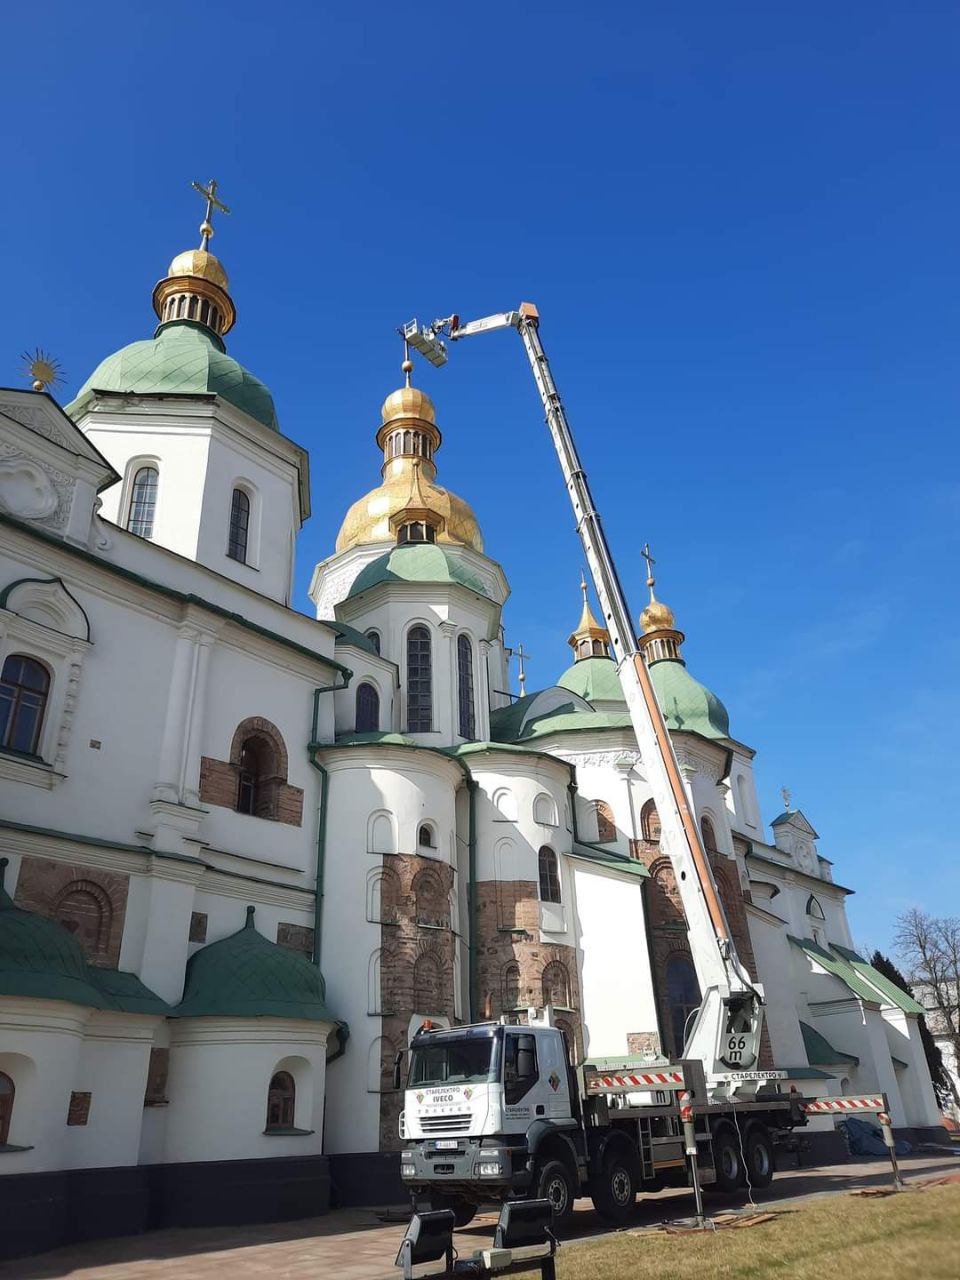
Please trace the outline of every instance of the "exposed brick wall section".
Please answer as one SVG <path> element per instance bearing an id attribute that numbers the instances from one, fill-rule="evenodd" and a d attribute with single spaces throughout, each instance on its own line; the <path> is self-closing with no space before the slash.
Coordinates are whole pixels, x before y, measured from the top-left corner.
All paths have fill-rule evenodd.
<path id="1" fill-rule="evenodd" d="M 398 1050 L 405 1049 L 409 1023 L 414 1013 L 439 1015 L 454 1020 L 454 937 L 451 928 L 451 905 L 454 877 L 452 867 L 436 859 L 403 853 L 384 856 L 385 878 L 381 887 L 381 990 L 382 1030 L 380 1116 L 380 1150 L 399 1150 L 398 1121 L 403 1094 L 392 1089 L 393 1058 Z"/>
<path id="2" fill-rule="evenodd" d="M 201 758 L 199 793 L 201 803 L 235 809 L 237 804 L 239 779 L 238 764 L 218 760 L 205 756 Z M 271 784 L 273 812 L 263 817 L 298 827 L 302 825 L 304 795 L 302 790 L 283 781 L 273 780 Z"/>
<path id="3" fill-rule="evenodd" d="M 690 955 L 685 918 L 672 865 L 660 850 L 659 843 L 647 840 L 631 841 L 631 855 L 645 864 L 652 874 L 645 889 L 657 1008 L 667 1052 L 673 1052 L 670 1008 L 667 996 L 666 970 L 670 957 L 679 953 Z M 709 858 L 737 950 L 748 971 L 756 977 L 757 971 L 744 904 L 751 897 L 741 889 L 736 863 L 719 853 L 710 853 Z M 768 1067 L 773 1065 L 772 1051 L 765 1024 L 762 1031 L 758 1066 Z"/>
<path id="4" fill-rule="evenodd" d="M 476 955 L 477 985 L 480 1015 L 496 1018 L 512 1010 L 506 1000 L 517 990 L 514 966 L 519 969 L 519 988 L 515 1007 L 521 1010 L 520 1020 L 525 1022 L 527 1007 L 541 1007 L 544 1003 L 544 971 L 550 987 L 551 970 L 547 966 L 561 964 L 566 972 L 570 1012 L 559 1016 L 578 1057 L 582 1054 L 583 1040 L 579 1013 L 581 1006 L 576 950 L 572 945 L 540 942 L 540 908 L 537 883 L 533 881 L 489 881 L 477 883 L 477 924 Z"/>
<path id="5" fill-rule="evenodd" d="M 279 922 L 277 928 L 277 944 L 300 954 L 310 960 L 313 955 L 315 930 L 311 927 L 293 923 Z"/>
<path id="6" fill-rule="evenodd" d="M 89 962 L 100 967 L 113 968 L 118 967 L 125 917 L 129 880 L 127 875 L 100 868 L 25 856 L 22 862 L 14 899 L 18 906 L 47 918 L 58 920 L 80 943 Z"/>

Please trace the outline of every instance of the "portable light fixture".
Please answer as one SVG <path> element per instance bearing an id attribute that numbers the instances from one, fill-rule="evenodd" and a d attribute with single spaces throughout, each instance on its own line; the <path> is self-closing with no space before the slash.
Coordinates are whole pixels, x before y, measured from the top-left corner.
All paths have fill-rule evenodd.
<path id="1" fill-rule="evenodd" d="M 413 1280 L 413 1267 L 422 1263 L 431 1262 L 444 1258 L 446 1271 L 453 1272 L 453 1235 L 455 1224 L 454 1210 L 444 1209 L 413 1214 L 399 1249 L 395 1265 L 403 1268 L 404 1280 Z"/>
<path id="2" fill-rule="evenodd" d="M 534 1245 L 549 1245 L 551 1256 L 556 1248 L 556 1239 L 551 1229 L 553 1218 L 553 1205 L 549 1199 L 509 1200 L 503 1203 L 495 1234 L 494 1249 L 508 1249 Z"/>

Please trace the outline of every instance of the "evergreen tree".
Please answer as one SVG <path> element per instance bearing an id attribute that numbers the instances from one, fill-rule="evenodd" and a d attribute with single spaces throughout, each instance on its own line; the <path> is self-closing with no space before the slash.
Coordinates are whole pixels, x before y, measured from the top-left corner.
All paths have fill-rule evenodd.
<path id="1" fill-rule="evenodd" d="M 925 1017 L 921 1014 L 918 1019 L 920 1036 L 938 1105 L 943 1107 L 950 1101 L 953 1095 L 951 1083 L 944 1066 L 941 1051 L 927 1026 Z M 893 962 L 876 949 L 870 960 L 872 966 L 907 994 L 913 996 L 913 992 L 905 977 Z"/>

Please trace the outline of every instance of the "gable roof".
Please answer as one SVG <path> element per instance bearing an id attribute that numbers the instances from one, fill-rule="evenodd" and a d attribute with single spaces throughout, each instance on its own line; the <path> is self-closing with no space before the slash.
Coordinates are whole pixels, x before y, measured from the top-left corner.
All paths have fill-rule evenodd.
<path id="1" fill-rule="evenodd" d="M 121 480 L 120 476 L 109 462 L 48 393 L 0 387 L 0 416 L 49 442 L 56 448 L 94 465 L 102 473 L 97 485 L 97 492 Z"/>

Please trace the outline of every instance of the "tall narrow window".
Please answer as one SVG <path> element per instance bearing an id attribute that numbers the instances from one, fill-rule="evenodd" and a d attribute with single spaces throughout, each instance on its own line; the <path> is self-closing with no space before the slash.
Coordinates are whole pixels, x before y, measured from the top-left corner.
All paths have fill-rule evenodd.
<path id="1" fill-rule="evenodd" d="M 708 816 L 704 815 L 700 821 L 701 834 L 705 850 L 714 853 L 718 852 L 718 848 L 715 830 L 712 821 Z"/>
<path id="2" fill-rule="evenodd" d="M 369 641 L 378 655 L 381 653 L 381 638 L 379 632 L 372 628 L 365 633 L 366 637 Z"/>
<path id="3" fill-rule="evenodd" d="M 641 830 L 643 839 L 651 843 L 660 843 L 661 828 L 659 815 L 654 801 L 651 799 L 646 801 L 641 810 Z"/>
<path id="4" fill-rule="evenodd" d="M 380 701 L 378 692 L 374 686 L 368 682 L 363 682 L 357 687 L 356 700 L 356 733 L 378 732 L 379 728 Z"/>
<path id="5" fill-rule="evenodd" d="M 700 1005 L 701 997 L 698 982 L 691 958 L 684 953 L 672 955 L 667 963 L 667 997 L 670 1014 L 670 1028 L 673 1039 L 673 1055 L 678 1058 L 682 1057 L 685 1041 L 685 1031 L 690 1014 Z"/>
<path id="6" fill-rule="evenodd" d="M 614 842 L 617 838 L 617 830 L 610 805 L 603 801 L 596 801 L 595 808 L 598 830 L 598 843 L 605 843 Z"/>
<path id="7" fill-rule="evenodd" d="M 410 629 L 407 639 L 407 729 L 411 732 L 429 732 L 432 728 L 432 659 L 430 634 L 425 626 L 417 625 Z"/>
<path id="8" fill-rule="evenodd" d="M 38 754 L 44 715 L 48 696 L 50 677 L 45 667 L 35 660 L 24 655 L 12 654 L 5 660 L 0 678 L 0 748 L 30 755 Z"/>
<path id="9" fill-rule="evenodd" d="M 554 850 L 547 846 L 543 846 L 539 852 L 539 875 L 540 897 L 542 902 L 561 903 L 561 894 L 557 856 Z"/>
<path id="10" fill-rule="evenodd" d="M 128 531 L 145 538 L 152 537 L 157 496 L 158 482 L 158 469 L 153 466 L 143 466 L 138 469 L 134 477 L 131 493 L 127 524 Z"/>
<path id="11" fill-rule="evenodd" d="M 461 736 L 472 741 L 475 736 L 475 710 L 472 644 L 467 635 L 460 635 L 457 643 L 458 665 L 459 731 Z"/>
<path id="12" fill-rule="evenodd" d="M 0 1072 L 0 1147 L 7 1143 L 12 1115 L 15 1095 L 15 1087 L 13 1081 L 7 1074 Z"/>
<path id="13" fill-rule="evenodd" d="M 295 1106 L 295 1083 L 291 1074 L 285 1071 L 279 1071 L 271 1078 L 269 1086 L 266 1131 L 272 1131 L 290 1129 L 294 1127 Z"/>
<path id="14" fill-rule="evenodd" d="M 228 546 L 227 553 L 229 557 L 242 563 L 247 563 L 247 555 L 250 514 L 250 498 L 244 490 L 235 487 L 232 497 Z"/>

